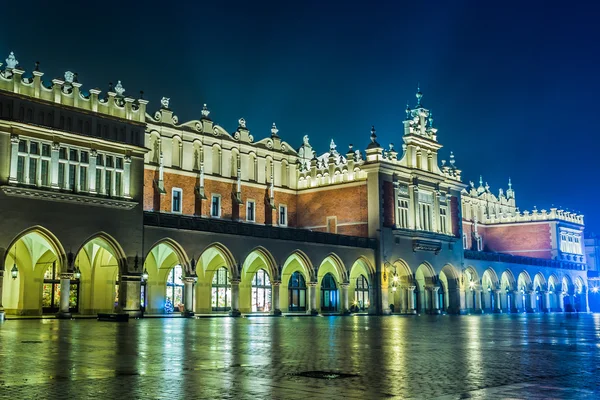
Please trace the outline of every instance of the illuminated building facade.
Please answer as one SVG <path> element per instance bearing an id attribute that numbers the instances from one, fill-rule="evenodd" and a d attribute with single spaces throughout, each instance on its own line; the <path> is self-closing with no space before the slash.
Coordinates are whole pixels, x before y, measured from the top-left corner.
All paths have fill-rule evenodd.
<path id="1" fill-rule="evenodd" d="M 76 75 L 68 71 L 63 78 L 46 82 L 38 67 L 26 74 L 11 52 L 0 72 L 0 221 L 0 309 L 8 314 L 69 316 L 79 314 L 122 312 L 137 316 L 146 313 L 182 312 L 186 315 L 217 313 L 391 313 L 436 313 L 588 310 L 585 254 L 582 250 L 583 217 L 559 210 L 518 212 L 512 187 L 497 197 L 484 186 L 465 185 L 451 153 L 448 163 L 437 158 L 441 147 L 430 111 L 423 106 L 420 91 L 414 109 L 407 108 L 400 148 L 380 145 L 374 127 L 365 151 L 351 146 L 341 153 L 332 139 L 328 151 L 319 155 L 305 136 L 299 148 L 283 140 L 275 124 L 263 135 L 255 137 L 242 117 L 232 134 L 213 122 L 206 104 L 197 120 L 180 122 L 166 97 L 155 112 L 148 111 L 146 99 L 129 97 L 120 81 L 106 91 L 82 89 Z"/>

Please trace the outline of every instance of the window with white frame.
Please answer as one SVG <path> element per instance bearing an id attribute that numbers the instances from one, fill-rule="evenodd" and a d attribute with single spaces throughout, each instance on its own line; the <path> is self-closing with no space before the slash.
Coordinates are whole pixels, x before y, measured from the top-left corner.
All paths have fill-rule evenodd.
<path id="1" fill-rule="evenodd" d="M 171 204 L 172 206 L 172 210 L 170 210 L 174 213 L 181 213 L 182 211 L 182 193 L 183 193 L 182 189 L 178 188 L 173 188 L 172 191 L 172 200 Z"/>
<path id="2" fill-rule="evenodd" d="M 432 214 L 433 194 L 428 192 L 419 191 L 418 196 L 419 204 L 419 208 L 420 226 L 421 230 L 430 231 L 432 230 Z"/>
<path id="3" fill-rule="evenodd" d="M 482 237 L 480 236 L 478 236 L 477 239 L 477 251 L 482 251 L 483 249 Z"/>
<path id="4" fill-rule="evenodd" d="M 123 170 L 123 158 L 118 156 L 103 154 L 98 154 L 96 160 L 96 189 L 97 193 L 109 196 L 119 197 L 123 196 L 122 190 Z"/>
<path id="5" fill-rule="evenodd" d="M 572 254 L 583 254 L 581 244 L 581 240 L 580 235 L 569 231 L 561 231 L 560 236 L 560 248 L 561 252 Z"/>
<path id="6" fill-rule="evenodd" d="M 246 210 L 246 221 L 253 222 L 255 222 L 255 201 L 253 200 L 249 200 L 247 201 Z"/>
<path id="7" fill-rule="evenodd" d="M 463 248 L 466 249 L 470 249 L 468 238 L 468 236 L 465 232 L 465 234 L 463 234 Z"/>
<path id="8" fill-rule="evenodd" d="M 285 205 L 279 205 L 279 225 L 282 226 L 287 226 L 287 206 Z"/>
<path id="9" fill-rule="evenodd" d="M 211 207 L 211 216 L 214 217 L 220 217 L 221 215 L 221 196 L 217 194 L 213 194 L 212 196 Z"/>
<path id="10" fill-rule="evenodd" d="M 447 233 L 447 208 L 445 207 L 440 207 L 440 226 L 439 228 L 441 233 Z"/>
<path id="11" fill-rule="evenodd" d="M 399 207 L 398 216 L 399 220 L 398 221 L 398 227 L 401 228 L 405 228 L 405 229 L 409 227 L 408 222 L 408 209 L 409 203 L 408 199 L 404 199 L 400 198 L 399 200 L 398 198 L 398 209 Z"/>
<path id="12" fill-rule="evenodd" d="M 18 145 L 17 172 L 17 180 L 19 183 L 39 186 L 50 186 L 50 174 L 51 152 L 51 147 L 50 143 L 44 143 L 34 140 L 20 139 Z"/>

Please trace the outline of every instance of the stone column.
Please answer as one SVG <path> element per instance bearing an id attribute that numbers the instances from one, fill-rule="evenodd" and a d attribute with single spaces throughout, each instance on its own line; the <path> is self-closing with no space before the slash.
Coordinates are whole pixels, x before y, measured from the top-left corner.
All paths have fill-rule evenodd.
<path id="1" fill-rule="evenodd" d="M 241 316 L 241 312 L 239 310 L 239 288 L 240 280 L 238 279 L 232 279 L 231 282 L 231 293 L 232 297 L 231 302 L 231 307 L 230 316 L 237 317 Z"/>
<path id="2" fill-rule="evenodd" d="M 68 273 L 60 273 L 60 307 L 56 317 L 62 319 L 70 319 L 71 317 L 70 309 L 69 305 L 70 291 L 70 282 L 72 274 Z"/>
<path id="3" fill-rule="evenodd" d="M 589 306 L 589 302 L 588 295 L 589 291 L 586 289 L 585 289 L 580 293 L 581 299 L 581 312 L 586 312 L 586 313 L 590 311 Z"/>
<path id="4" fill-rule="evenodd" d="M 131 177 L 131 156 L 125 156 L 124 160 L 123 173 L 123 197 L 127 198 L 131 198 L 130 194 L 130 190 L 131 184 L 130 185 Z"/>
<path id="5" fill-rule="evenodd" d="M 512 302 L 510 307 L 510 312 L 516 313 L 520 311 L 519 310 L 517 306 L 517 299 L 521 296 L 521 292 L 517 290 L 513 290 L 515 291 L 512 291 Z"/>
<path id="6" fill-rule="evenodd" d="M 565 311 L 564 300 L 564 298 L 566 294 L 565 292 L 561 292 L 557 294 L 558 298 L 558 306 L 560 310 L 559 312 L 561 312 Z"/>
<path id="7" fill-rule="evenodd" d="M 437 286 L 433 286 L 435 287 L 431 287 L 432 305 L 433 309 L 431 310 L 432 314 L 439 314 L 441 313 L 440 308 L 438 292 L 440 288 Z"/>
<path id="8" fill-rule="evenodd" d="M 492 292 L 491 296 L 495 296 L 495 302 L 493 310 L 494 313 L 501 313 L 501 291 L 496 289 Z"/>
<path id="9" fill-rule="evenodd" d="M 316 315 L 318 314 L 316 301 L 316 292 L 317 282 L 311 282 L 307 284 L 308 293 L 310 295 L 308 296 L 309 304 L 307 304 L 307 313 L 309 314 Z"/>
<path id="10" fill-rule="evenodd" d="M 280 316 L 282 313 L 280 309 L 280 295 L 281 281 L 272 281 L 272 314 L 275 315 Z"/>
<path id="11" fill-rule="evenodd" d="M 137 318 L 142 316 L 140 298 L 141 300 L 141 275 L 121 275 L 119 279 L 119 304 L 118 313 L 123 314 L 127 314 L 132 317 Z"/>
<path id="12" fill-rule="evenodd" d="M 408 287 L 406 292 L 407 294 L 407 302 L 408 306 L 407 313 L 412 314 L 416 314 L 415 306 L 414 301 L 414 291 L 416 288 L 415 286 L 412 286 Z"/>
<path id="13" fill-rule="evenodd" d="M 550 297 L 550 293 L 549 291 L 545 291 L 543 292 L 544 298 L 544 310 L 541 310 L 545 312 L 550 312 L 551 310 L 550 304 L 551 306 Z"/>
<path id="14" fill-rule="evenodd" d="M 90 193 L 95 194 L 100 189 L 96 187 L 96 177 L 97 155 L 97 151 L 94 149 L 90 149 L 89 163 L 88 170 L 88 189 Z"/>
<path id="15" fill-rule="evenodd" d="M 481 313 L 482 311 L 481 297 L 481 293 L 482 293 L 480 289 L 476 289 L 474 290 L 475 296 L 474 307 L 473 312 L 476 313 Z"/>
<path id="16" fill-rule="evenodd" d="M 17 177 L 18 161 L 18 147 L 20 139 L 19 139 L 18 135 L 12 135 L 10 139 L 11 141 L 11 153 L 10 168 L 9 183 L 18 183 Z"/>
<path id="17" fill-rule="evenodd" d="M 59 180 L 58 178 L 59 160 L 59 156 L 60 144 L 57 142 L 53 142 L 52 145 L 51 151 L 50 174 L 50 183 L 52 188 L 57 189 Z"/>
<path id="18" fill-rule="evenodd" d="M 340 286 L 340 313 L 344 315 L 348 315 L 349 313 L 349 304 L 348 291 L 349 283 L 342 283 Z"/>
<path id="19" fill-rule="evenodd" d="M 535 312 L 536 300 L 536 295 L 535 291 L 531 290 L 525 293 L 525 310 L 528 314 L 529 313 Z"/>
<path id="20" fill-rule="evenodd" d="M 193 306 L 193 297 L 195 278 L 191 277 L 185 277 L 184 280 L 184 292 L 185 296 L 184 303 L 184 311 L 183 315 L 187 317 L 194 317 Z"/>
<path id="21" fill-rule="evenodd" d="M 0 267 L 0 323 L 4 321 L 5 314 L 2 301 L 3 293 L 3 288 L 4 272 L 4 268 L 1 264 Z M 1 262 L 3 263 L 3 259 L 2 261 Z"/>

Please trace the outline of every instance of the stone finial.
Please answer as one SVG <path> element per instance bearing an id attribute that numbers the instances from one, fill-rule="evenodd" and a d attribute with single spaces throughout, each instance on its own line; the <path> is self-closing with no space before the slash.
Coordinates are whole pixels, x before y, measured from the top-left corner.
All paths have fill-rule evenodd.
<path id="1" fill-rule="evenodd" d="M 509 176 L 508 185 L 509 190 L 513 189 L 512 188 L 512 184 L 511 179 Z"/>
<path id="2" fill-rule="evenodd" d="M 376 137 L 376 131 L 374 127 L 375 126 L 372 126 L 370 138 L 373 144 L 374 143 L 376 142 L 377 135 Z"/>
<path id="3" fill-rule="evenodd" d="M 277 128 L 275 123 L 272 124 L 271 133 L 272 137 L 276 137 L 279 135 L 277 135 L 279 131 L 278 128 Z"/>
<path id="4" fill-rule="evenodd" d="M 355 153 L 355 161 L 358 162 L 362 160 L 362 156 L 360 150 L 356 150 Z"/>
<path id="5" fill-rule="evenodd" d="M 442 160 L 441 161 L 442 166 L 443 168 L 446 164 L 446 160 L 444 159 Z"/>
<path id="6" fill-rule="evenodd" d="M 239 127 L 244 128 L 246 128 L 246 122 L 244 118 L 240 118 L 238 121 L 239 125 Z"/>
<path id="7" fill-rule="evenodd" d="M 168 109 L 169 107 L 170 98 L 162 97 L 161 101 L 160 101 L 162 109 Z"/>
<path id="8" fill-rule="evenodd" d="M 490 186 L 488 185 L 488 181 L 487 183 L 486 181 L 485 186 L 486 191 L 489 191 Z"/>
<path id="9" fill-rule="evenodd" d="M 303 145 L 306 146 L 310 146 L 309 142 L 309 138 L 308 135 L 304 135 L 303 140 Z"/>
<path id="10" fill-rule="evenodd" d="M 431 114 L 433 114 L 430 110 L 429 114 L 428 125 L 429 128 L 433 128 L 433 121 L 434 123 L 433 115 Z"/>
<path id="11" fill-rule="evenodd" d="M 11 51 L 8 57 L 5 61 L 6 61 L 6 68 L 11 70 L 15 68 L 18 64 L 18 59 L 17 61 L 14 54 L 15 53 Z"/>
<path id="12" fill-rule="evenodd" d="M 420 90 L 420 85 L 418 84 L 416 96 L 417 100 L 417 107 L 422 107 L 421 100 L 423 96 L 423 94 Z"/>
<path id="13" fill-rule="evenodd" d="M 349 144 L 348 148 L 349 146 L 348 152 L 353 152 L 353 144 Z"/>
<path id="14" fill-rule="evenodd" d="M 70 71 L 66 71 L 64 75 L 65 81 L 67 83 L 72 84 L 74 80 L 74 73 Z"/>
<path id="15" fill-rule="evenodd" d="M 119 79 L 114 89 L 118 96 L 123 96 L 125 89 L 122 85 L 121 81 Z"/>
<path id="16" fill-rule="evenodd" d="M 450 153 L 450 161 L 449 161 L 452 167 L 454 167 L 455 161 L 455 157 L 452 151 Z"/>
<path id="17" fill-rule="evenodd" d="M 406 110 L 405 108 L 406 115 L 406 119 L 410 119 L 411 115 L 411 109 L 408 102 L 407 101 Z"/>
<path id="18" fill-rule="evenodd" d="M 210 112 L 207 107 L 207 104 L 205 103 L 201 112 L 202 117 L 207 119 L 210 113 Z"/>
<path id="19" fill-rule="evenodd" d="M 389 151 L 394 151 L 394 143 L 390 143 L 389 146 Z"/>
<path id="20" fill-rule="evenodd" d="M 335 140 L 331 139 L 330 146 L 330 153 L 332 153 L 336 152 L 336 148 L 337 146 L 334 141 Z"/>

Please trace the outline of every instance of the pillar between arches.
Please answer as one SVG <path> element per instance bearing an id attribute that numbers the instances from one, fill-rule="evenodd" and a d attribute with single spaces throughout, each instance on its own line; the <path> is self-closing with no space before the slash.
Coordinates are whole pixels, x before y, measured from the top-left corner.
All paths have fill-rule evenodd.
<path id="1" fill-rule="evenodd" d="M 494 291 L 493 289 L 492 295 L 495 296 L 495 300 L 494 304 L 493 313 L 500 313 L 502 312 L 501 307 L 501 291 L 497 289 L 495 289 Z"/>
<path id="2" fill-rule="evenodd" d="M 56 318 L 61 319 L 71 319 L 72 316 L 70 312 L 69 302 L 70 292 L 70 281 L 72 277 L 72 273 L 60 273 L 60 304 L 59 311 L 56 315 Z"/>
<path id="3" fill-rule="evenodd" d="M 416 286 L 409 286 L 406 291 L 407 293 L 407 313 L 410 314 L 416 314 L 415 304 L 414 299 L 414 291 L 416 288 Z"/>
<path id="4" fill-rule="evenodd" d="M 277 316 L 281 316 L 282 314 L 281 310 L 280 309 L 280 295 L 281 281 L 272 281 L 272 314 Z"/>
<path id="5" fill-rule="evenodd" d="M 531 313 L 535 312 L 536 306 L 536 295 L 535 291 L 531 290 L 530 290 L 526 292 L 526 297 L 525 297 L 527 304 L 525 304 L 525 310 L 527 313 Z"/>
<path id="6" fill-rule="evenodd" d="M 310 282 L 307 284 L 307 288 L 309 293 L 308 300 L 309 298 L 309 303 L 307 309 L 307 314 L 315 315 L 319 315 L 318 314 L 316 302 L 316 292 L 317 282 Z"/>
<path id="7" fill-rule="evenodd" d="M 349 307 L 349 302 L 348 293 L 349 283 L 342 283 L 340 286 L 341 290 L 341 294 L 340 298 L 341 302 L 340 306 L 341 310 L 340 309 L 340 314 L 344 315 L 348 315 L 350 314 Z"/>
<path id="8" fill-rule="evenodd" d="M 434 314 L 439 314 L 441 313 L 440 308 L 438 292 L 440 288 L 438 286 L 434 286 L 430 288 L 430 292 L 432 297 L 432 308 L 431 313 Z"/>
<path id="9" fill-rule="evenodd" d="M 184 280 L 184 289 L 185 295 L 184 306 L 184 310 L 183 315 L 186 317 L 194 317 L 193 304 L 193 298 L 194 288 L 196 280 L 194 277 L 185 277 Z"/>
<path id="10" fill-rule="evenodd" d="M 550 292 L 547 290 L 543 292 L 544 298 L 544 307 L 542 311 L 545 312 L 550 312 L 551 310 L 550 303 L 551 305 L 550 298 Z"/>
<path id="11" fill-rule="evenodd" d="M 560 292 L 558 295 L 558 300 L 559 312 L 563 312 L 565 308 L 564 303 L 564 298 L 566 294 L 565 292 Z"/>
<path id="12" fill-rule="evenodd" d="M 231 282 L 231 295 L 232 293 L 231 310 L 229 314 L 229 315 L 233 317 L 237 317 L 241 316 L 241 312 L 239 310 L 239 288 L 240 280 L 238 279 L 232 279 Z"/>
<path id="13" fill-rule="evenodd" d="M 510 308 L 510 312 L 513 313 L 518 313 L 519 311 L 516 304 L 517 304 L 517 300 L 521 294 L 521 292 L 517 290 L 513 290 L 515 291 L 512 291 L 512 296 Z"/>

